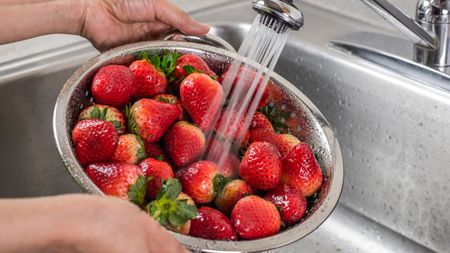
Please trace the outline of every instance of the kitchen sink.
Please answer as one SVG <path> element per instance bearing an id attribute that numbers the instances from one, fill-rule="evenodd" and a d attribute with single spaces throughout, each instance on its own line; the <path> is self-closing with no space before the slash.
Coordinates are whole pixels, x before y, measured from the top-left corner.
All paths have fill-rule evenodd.
<path id="1" fill-rule="evenodd" d="M 448 146 L 450 139 L 450 94 L 443 79 L 435 80 L 440 85 L 434 85 L 433 78 L 422 80 L 404 75 L 391 66 L 387 67 L 336 47 L 332 41 L 360 32 L 397 37 L 389 31 L 299 2 L 300 9 L 304 12 L 306 25 L 298 33 L 293 31 L 276 67 L 276 72 L 294 84 L 315 104 L 334 128 L 342 149 L 345 172 L 344 188 L 338 205 L 333 213 L 320 228 L 302 240 L 272 252 L 447 252 L 450 247 L 450 169 L 450 152 Z M 20 197 L 50 195 L 81 191 L 71 178 L 61 162 L 52 134 L 52 116 L 54 103 L 61 87 L 78 66 L 99 53 L 86 42 L 78 42 L 69 46 L 31 56 L 23 60 L 0 65 L 0 168 L 0 197 Z M 212 32 L 229 42 L 237 49 L 247 33 L 255 13 L 251 10 L 250 3 L 241 1 L 193 12 L 194 16 L 213 25 Z M 399 38 L 406 47 L 411 45 Z"/>

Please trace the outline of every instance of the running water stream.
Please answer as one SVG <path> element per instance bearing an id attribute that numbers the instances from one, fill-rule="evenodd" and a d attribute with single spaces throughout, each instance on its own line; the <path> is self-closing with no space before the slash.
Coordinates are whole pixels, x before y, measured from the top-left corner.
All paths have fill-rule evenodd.
<path id="1" fill-rule="evenodd" d="M 220 135 L 221 142 L 224 144 L 220 146 L 215 145 L 210 147 L 209 151 L 205 155 L 206 160 L 210 160 L 216 162 L 219 167 L 223 167 L 230 152 L 237 153 L 236 147 L 240 147 L 240 145 L 244 139 L 253 117 L 257 109 L 271 75 L 289 35 L 290 28 L 283 23 L 267 15 L 258 14 L 254 20 L 250 30 L 239 49 L 238 54 L 256 62 L 263 66 L 256 69 L 247 63 L 242 63 L 242 59 L 235 59 L 231 64 L 222 83 L 225 98 L 228 98 L 227 105 L 222 112 L 217 114 L 213 127 L 216 133 L 228 133 L 224 135 Z M 211 134 L 207 136 L 207 143 L 211 143 L 214 136 Z M 255 70 L 253 71 L 242 71 L 244 70 Z"/>

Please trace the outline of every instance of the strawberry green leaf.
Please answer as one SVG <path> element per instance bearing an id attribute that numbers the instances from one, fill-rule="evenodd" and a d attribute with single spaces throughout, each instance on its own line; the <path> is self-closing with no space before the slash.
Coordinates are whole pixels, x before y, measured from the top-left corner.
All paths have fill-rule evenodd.
<path id="1" fill-rule="evenodd" d="M 145 195 L 147 187 L 148 181 L 146 177 L 141 175 L 140 175 L 135 183 L 131 185 L 129 190 L 128 195 L 129 200 L 140 207 L 144 207 L 145 199 Z"/>
<path id="2" fill-rule="evenodd" d="M 164 157 L 165 158 L 163 154 L 160 155 L 155 157 L 155 159 L 159 160 L 160 161 L 164 161 Z"/>
<path id="3" fill-rule="evenodd" d="M 148 55 L 148 52 L 146 51 L 142 51 L 140 54 L 140 58 L 147 61 L 148 62 L 150 62 Z"/>
<path id="4" fill-rule="evenodd" d="M 106 120 L 107 110 L 108 112 L 108 107 L 106 107 L 101 111 L 100 112 L 100 118 L 98 119 L 105 120 Z"/>
<path id="5" fill-rule="evenodd" d="M 172 104 L 176 103 L 175 102 L 173 98 L 170 99 L 165 97 L 159 96 L 157 100 L 161 102 Z"/>
<path id="6" fill-rule="evenodd" d="M 100 111 L 98 107 L 97 106 L 93 106 L 92 111 L 90 113 L 90 117 L 93 119 L 100 119 Z"/>
<path id="7" fill-rule="evenodd" d="M 213 179 L 213 185 L 214 193 L 216 194 L 220 192 L 228 181 L 223 175 L 219 174 L 217 174 Z"/>
<path id="8" fill-rule="evenodd" d="M 290 117 L 291 113 L 289 112 L 284 112 L 278 109 L 274 104 L 270 103 L 265 106 L 258 111 L 268 117 L 269 120 L 277 133 L 283 133 L 287 131 L 288 129 L 287 125 L 284 122 Z"/>
<path id="9" fill-rule="evenodd" d="M 121 129 L 122 126 L 120 122 L 116 120 L 111 120 L 110 122 L 112 123 L 117 131 Z"/>
<path id="10" fill-rule="evenodd" d="M 216 81 L 217 79 L 218 78 L 212 75 L 210 75 L 210 77 L 211 79 Z"/>
<path id="11" fill-rule="evenodd" d="M 180 183 L 178 179 L 168 179 L 163 186 L 163 189 L 167 198 L 174 199 L 176 199 L 180 193 L 182 189 L 181 183 Z"/>
<path id="12" fill-rule="evenodd" d="M 157 69 L 160 70 L 161 68 L 161 61 L 159 56 L 155 54 L 156 55 L 153 55 L 150 59 L 151 64 Z"/>
<path id="13" fill-rule="evenodd" d="M 139 135 L 139 132 L 138 132 L 136 123 L 134 119 L 134 115 L 131 111 L 131 105 L 127 105 L 125 108 L 125 114 L 127 118 L 128 126 L 129 131 L 134 134 Z"/>
<path id="14" fill-rule="evenodd" d="M 186 220 L 184 216 L 183 216 L 179 213 L 175 212 L 173 212 L 168 215 L 169 220 L 170 224 L 174 225 L 175 226 L 181 226 L 185 224 L 188 220 Z"/>
<path id="15" fill-rule="evenodd" d="M 201 73 L 203 74 L 204 72 L 200 70 L 196 69 L 192 66 L 188 64 L 188 65 L 183 66 L 183 68 L 187 75 L 189 75 L 193 73 Z"/>
<path id="16" fill-rule="evenodd" d="M 135 135 L 137 140 L 139 143 L 139 147 L 137 151 L 138 151 L 138 162 L 139 162 L 145 159 L 146 157 L 147 159 L 147 154 L 145 149 L 145 145 L 143 141 L 140 137 L 141 136 Z"/>

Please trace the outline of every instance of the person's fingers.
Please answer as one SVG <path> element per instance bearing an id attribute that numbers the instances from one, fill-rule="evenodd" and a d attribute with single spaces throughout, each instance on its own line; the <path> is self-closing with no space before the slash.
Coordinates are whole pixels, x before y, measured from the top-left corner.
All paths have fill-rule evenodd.
<path id="1" fill-rule="evenodd" d="M 161 226 L 153 219 L 147 216 L 146 221 L 144 224 L 147 229 L 150 240 L 149 239 L 149 244 L 150 252 L 169 253 L 191 253 L 187 249 L 180 244 L 166 229 Z"/>
<path id="2" fill-rule="evenodd" d="M 186 34 L 191 35 L 202 35 L 206 34 L 209 30 L 209 26 L 205 24 L 201 23 L 190 17 L 187 13 L 183 11 L 173 4 L 166 0 L 152 0 L 154 8 L 155 15 L 157 19 L 177 29 Z"/>

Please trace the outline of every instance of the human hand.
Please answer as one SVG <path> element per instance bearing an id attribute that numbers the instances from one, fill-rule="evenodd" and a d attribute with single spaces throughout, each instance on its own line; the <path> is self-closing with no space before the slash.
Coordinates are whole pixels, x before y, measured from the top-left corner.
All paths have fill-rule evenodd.
<path id="1" fill-rule="evenodd" d="M 196 21 L 170 2 L 166 0 L 96 0 L 94 1 L 85 1 L 80 29 L 80 35 L 90 40 L 96 48 L 102 51 L 113 47 L 131 42 L 155 39 L 165 32 L 173 28 L 177 29 L 184 33 L 192 35 L 202 35 L 208 32 L 209 27 Z"/>
<path id="2" fill-rule="evenodd" d="M 137 207 L 129 202 L 112 197 L 103 197 L 77 194 L 43 198 L 8 200 L 0 200 L 0 226 L 9 232 L 0 238 L 0 252 L 20 253 L 18 252 L 78 253 L 121 253 L 125 252 L 136 253 L 189 253 L 170 234 L 148 215 Z"/>

